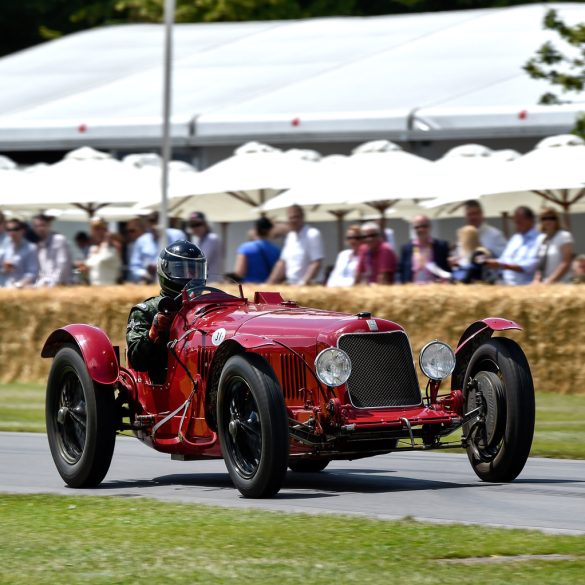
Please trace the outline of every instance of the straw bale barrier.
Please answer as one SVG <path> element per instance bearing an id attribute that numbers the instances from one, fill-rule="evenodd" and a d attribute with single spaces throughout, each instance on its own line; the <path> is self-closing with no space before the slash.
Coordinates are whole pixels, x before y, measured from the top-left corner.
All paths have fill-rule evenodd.
<path id="1" fill-rule="evenodd" d="M 356 287 L 349 289 L 327 289 L 323 287 L 261 287 L 267 290 L 281 290 L 285 298 L 297 300 L 301 305 L 353 313 L 366 310 L 377 316 L 394 320 L 404 326 L 410 338 L 416 356 L 425 342 L 437 338 L 455 345 L 466 326 L 474 320 L 488 316 L 502 316 L 516 321 L 524 327 L 524 332 L 506 332 L 509 337 L 519 340 L 528 356 L 537 389 L 552 392 L 585 394 L 585 286 L 534 286 L 511 288 L 493 286 L 409 285 L 390 287 Z M 132 305 L 158 292 L 154 286 L 126 286 L 98 288 L 83 287 L 31 290 L 0 290 L 2 317 L 0 324 L 0 381 L 45 381 L 51 361 L 39 356 L 43 342 L 51 331 L 68 323 L 80 322 L 94 324 L 106 331 L 114 344 L 123 345 L 128 311 Z M 249 297 L 253 297 L 253 287 L 244 291 Z M 225 290 L 236 293 L 235 287 L 226 285 Z"/>

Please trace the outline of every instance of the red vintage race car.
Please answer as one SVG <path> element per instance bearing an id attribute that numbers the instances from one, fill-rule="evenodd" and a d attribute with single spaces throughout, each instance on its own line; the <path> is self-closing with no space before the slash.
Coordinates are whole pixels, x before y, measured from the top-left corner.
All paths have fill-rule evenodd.
<path id="1" fill-rule="evenodd" d="M 280 491 L 288 467 L 295 472 L 320 472 L 334 459 L 349 460 L 404 450 L 425 450 L 464 447 L 475 472 L 483 481 L 510 482 L 522 471 L 531 447 L 535 416 L 534 392 L 530 369 L 523 351 L 513 339 L 492 336 L 493 332 L 521 328 L 514 322 L 500 318 L 485 318 L 466 328 L 455 351 L 441 341 L 431 341 L 421 351 L 418 364 L 429 381 L 421 393 L 408 336 L 399 324 L 362 312 L 354 315 L 302 307 L 274 292 L 256 292 L 253 301 L 212 288 L 191 292 L 186 288 L 179 299 L 168 345 L 168 363 L 163 383 L 153 383 L 148 374 L 120 365 L 119 352 L 102 330 L 87 324 L 73 324 L 54 331 L 44 345 L 41 356 L 54 358 L 48 379 L 46 403 L 46 424 L 52 456 L 62 479 L 72 487 L 94 487 L 103 480 L 110 466 L 117 432 L 128 430 L 150 447 L 183 461 L 223 457 L 232 482 L 245 497 L 269 497 Z M 441 382 L 451 376 L 451 388 L 441 389 Z M 461 428 L 461 437 L 448 437 Z"/>

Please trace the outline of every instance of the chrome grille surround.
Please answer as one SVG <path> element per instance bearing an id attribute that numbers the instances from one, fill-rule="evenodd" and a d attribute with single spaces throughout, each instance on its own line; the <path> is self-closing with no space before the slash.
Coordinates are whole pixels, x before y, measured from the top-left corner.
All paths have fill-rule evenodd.
<path id="1" fill-rule="evenodd" d="M 414 364 L 412 350 L 405 331 L 392 331 L 390 332 L 369 332 L 342 334 L 337 341 L 337 346 L 347 352 L 352 362 L 352 372 L 346 384 L 352 406 L 359 408 L 409 407 L 422 404 L 422 398 Z"/>

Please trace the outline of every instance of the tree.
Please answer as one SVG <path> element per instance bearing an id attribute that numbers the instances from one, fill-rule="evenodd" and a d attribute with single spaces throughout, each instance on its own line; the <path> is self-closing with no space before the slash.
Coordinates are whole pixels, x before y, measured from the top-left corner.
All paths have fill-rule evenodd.
<path id="1" fill-rule="evenodd" d="M 562 94 L 573 93 L 582 94 L 585 88 L 585 23 L 580 23 L 574 26 L 567 25 L 559 16 L 556 10 L 552 9 L 546 13 L 543 23 L 544 28 L 558 33 L 562 40 L 570 46 L 568 54 L 562 52 L 555 47 L 552 42 L 548 41 L 537 50 L 536 55 L 527 61 L 523 68 L 531 78 L 548 81 L 554 86 L 558 86 Z M 572 103 L 567 99 L 561 99 L 557 93 L 547 92 L 541 96 L 539 103 L 544 104 L 557 104 Z M 578 118 L 573 132 L 585 138 L 585 115 L 581 114 Z"/>

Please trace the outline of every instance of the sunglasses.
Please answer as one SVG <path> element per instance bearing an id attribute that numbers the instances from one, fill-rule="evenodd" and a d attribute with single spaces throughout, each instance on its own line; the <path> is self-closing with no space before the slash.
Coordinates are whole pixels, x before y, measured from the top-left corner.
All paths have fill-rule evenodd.
<path id="1" fill-rule="evenodd" d="M 24 228 L 16 227 L 14 228 L 6 228 L 6 231 L 9 232 L 15 232 L 19 231 Z"/>
<path id="2" fill-rule="evenodd" d="M 362 236 L 346 236 L 346 239 L 349 240 L 359 240 L 363 239 Z"/>
<path id="3" fill-rule="evenodd" d="M 416 230 L 429 228 L 429 224 L 422 224 L 414 226 L 415 231 Z"/>
<path id="4" fill-rule="evenodd" d="M 557 221 L 557 218 L 554 216 L 544 216 L 539 219 L 542 221 Z"/>
<path id="5" fill-rule="evenodd" d="M 369 234 L 365 234 L 362 238 L 364 239 L 375 238 L 379 236 L 380 235 L 377 231 L 376 233 Z"/>
<path id="6" fill-rule="evenodd" d="M 204 226 L 204 223 L 200 222 L 198 223 L 191 223 L 188 225 L 192 228 L 196 228 Z"/>

